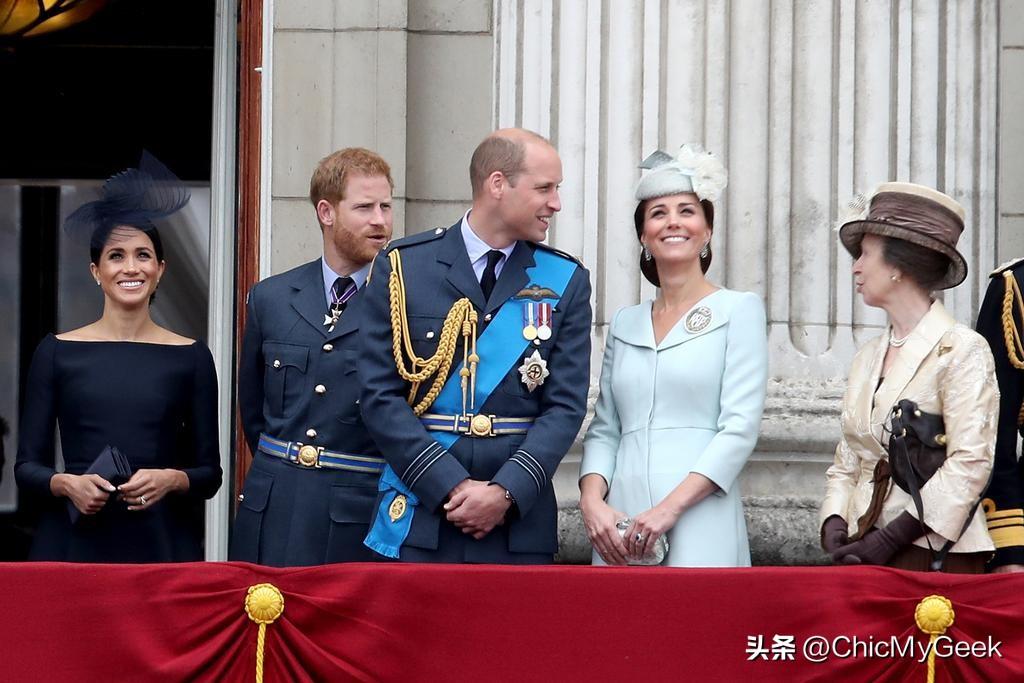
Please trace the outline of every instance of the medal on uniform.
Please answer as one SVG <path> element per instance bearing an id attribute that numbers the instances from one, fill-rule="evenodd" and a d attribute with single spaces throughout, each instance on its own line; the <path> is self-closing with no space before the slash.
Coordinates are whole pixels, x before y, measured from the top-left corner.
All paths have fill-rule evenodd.
<path id="1" fill-rule="evenodd" d="M 547 368 L 546 360 L 542 358 L 538 350 L 534 350 L 532 355 L 524 359 L 523 363 L 518 369 L 521 376 L 521 380 L 531 392 L 543 384 L 545 380 L 550 374 Z"/>
<path id="2" fill-rule="evenodd" d="M 551 323 L 552 305 L 548 302 L 542 302 L 538 304 L 538 319 L 539 323 L 537 329 L 537 337 L 542 340 L 547 341 L 552 335 Z"/>
<path id="3" fill-rule="evenodd" d="M 344 292 L 335 299 L 333 289 L 331 293 L 332 299 L 329 312 L 325 315 L 323 325 L 328 328 L 328 332 L 333 332 L 335 325 L 347 306 L 347 301 L 355 294 L 358 289 L 353 281 L 351 282 Z"/>
<path id="4" fill-rule="evenodd" d="M 340 316 L 344 309 L 344 306 L 336 303 L 332 303 L 329 314 L 325 314 L 324 322 L 323 324 L 328 327 L 328 331 L 332 332 Z"/>
<path id="5" fill-rule="evenodd" d="M 685 322 L 685 328 L 691 333 L 697 333 L 704 329 L 710 324 L 712 317 L 712 310 L 706 306 L 700 306 L 691 311 L 686 317 Z"/>
<path id="6" fill-rule="evenodd" d="M 523 304 L 523 324 L 522 335 L 526 340 L 531 341 L 535 339 L 538 335 L 538 331 L 536 325 L 536 314 L 535 303 L 526 300 Z"/>
<path id="7" fill-rule="evenodd" d="M 391 503 L 388 510 L 389 517 L 392 523 L 399 521 L 405 514 L 408 508 L 406 495 L 398 494 Z"/>

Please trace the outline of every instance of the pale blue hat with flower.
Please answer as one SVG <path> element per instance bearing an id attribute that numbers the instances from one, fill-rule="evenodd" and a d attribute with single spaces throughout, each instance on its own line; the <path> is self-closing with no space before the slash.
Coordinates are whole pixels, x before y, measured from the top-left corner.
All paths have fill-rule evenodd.
<path id="1" fill-rule="evenodd" d="M 658 150 L 650 155 L 640 164 L 640 168 L 650 170 L 641 177 L 636 187 L 635 196 L 637 201 L 681 193 L 695 193 L 699 199 L 714 202 L 719 198 L 728 181 L 726 169 L 717 157 L 704 149 L 700 143 L 688 143 L 681 146 L 677 156 L 673 157 L 664 151 Z"/>

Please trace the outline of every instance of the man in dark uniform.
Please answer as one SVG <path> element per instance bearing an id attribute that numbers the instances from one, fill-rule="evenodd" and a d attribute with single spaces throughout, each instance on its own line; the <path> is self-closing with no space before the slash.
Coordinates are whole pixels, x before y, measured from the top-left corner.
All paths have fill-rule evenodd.
<path id="1" fill-rule="evenodd" d="M 1000 403 L 994 464 L 991 483 L 983 501 L 990 534 L 997 550 L 987 568 L 994 572 L 1024 571 L 1024 476 L 1017 448 L 1018 434 L 1024 435 L 1024 349 L 1021 342 L 1024 329 L 1024 300 L 1021 295 L 1024 278 L 1024 259 L 1018 259 L 1001 266 L 994 271 L 979 313 L 977 329 L 989 342 L 993 354 L 1000 395 Z"/>
<path id="2" fill-rule="evenodd" d="M 244 486 L 232 536 L 230 558 L 281 567 L 379 559 L 363 545 L 383 461 L 361 419 L 359 410 L 358 337 L 362 290 L 372 260 L 391 238 L 393 182 L 388 164 L 377 154 L 358 147 L 335 152 L 320 161 L 311 179 L 310 194 L 323 235 L 323 257 L 258 283 L 249 293 L 246 326 L 239 363 L 239 404 L 245 435 L 255 457 Z"/>
<path id="3" fill-rule="evenodd" d="M 377 259 L 366 294 L 363 326 L 362 411 L 387 463 L 367 544 L 383 554 L 407 561 L 550 564 L 557 549 L 557 507 L 550 479 L 580 430 L 588 394 L 591 315 L 589 273 L 575 259 L 542 244 L 550 219 L 560 208 L 561 161 L 548 140 L 526 130 L 508 129 L 491 134 L 478 147 L 469 166 L 474 198 L 471 210 L 455 224 L 399 240 Z"/>

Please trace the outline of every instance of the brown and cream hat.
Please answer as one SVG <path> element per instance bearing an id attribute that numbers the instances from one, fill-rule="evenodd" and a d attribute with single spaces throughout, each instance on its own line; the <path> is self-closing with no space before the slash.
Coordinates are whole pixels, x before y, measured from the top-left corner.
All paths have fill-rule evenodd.
<path id="1" fill-rule="evenodd" d="M 867 208 L 860 215 L 843 223 L 839 230 L 840 241 L 854 258 L 860 257 L 860 245 L 864 235 L 868 233 L 904 240 L 944 254 L 950 261 L 949 269 L 937 288 L 946 289 L 960 284 L 967 276 L 967 261 L 955 247 L 964 228 L 965 211 L 957 201 L 945 194 L 927 186 L 904 182 L 889 182 L 879 186 L 867 200 Z"/>

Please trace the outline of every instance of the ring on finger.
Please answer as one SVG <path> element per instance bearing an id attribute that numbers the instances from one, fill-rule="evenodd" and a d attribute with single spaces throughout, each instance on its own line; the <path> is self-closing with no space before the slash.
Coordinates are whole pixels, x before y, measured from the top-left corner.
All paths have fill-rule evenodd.
<path id="1" fill-rule="evenodd" d="M 146 498 L 144 495 L 140 495 L 139 498 L 139 503 L 144 506 L 147 502 Z"/>

